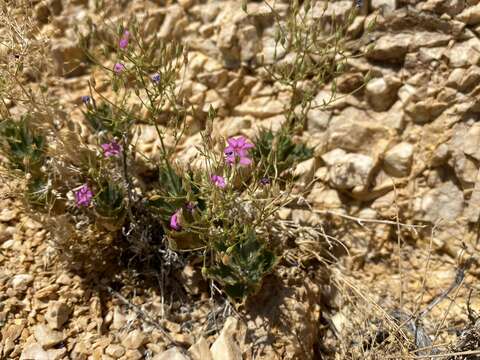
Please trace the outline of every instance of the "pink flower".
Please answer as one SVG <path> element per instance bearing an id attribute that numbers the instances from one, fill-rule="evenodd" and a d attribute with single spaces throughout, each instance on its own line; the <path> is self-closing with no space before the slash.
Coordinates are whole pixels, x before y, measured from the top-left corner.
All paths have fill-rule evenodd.
<path id="1" fill-rule="evenodd" d="M 87 184 L 82 185 L 76 192 L 75 190 L 75 199 L 77 207 L 84 206 L 89 206 L 93 197 L 93 193 Z"/>
<path id="2" fill-rule="evenodd" d="M 248 142 L 246 138 L 241 136 L 237 138 L 230 138 L 227 140 L 228 146 L 224 149 L 224 153 L 226 156 L 226 162 L 231 165 L 235 164 L 238 160 L 239 165 L 247 166 L 251 164 L 252 160 L 248 156 L 248 150 L 254 147 L 254 145 Z"/>
<path id="3" fill-rule="evenodd" d="M 226 182 L 224 177 L 217 175 L 212 175 L 211 178 L 211 182 L 212 180 L 213 184 L 222 189 L 226 187 Z"/>
<path id="4" fill-rule="evenodd" d="M 130 33 L 129 32 L 128 30 L 125 30 L 119 42 L 119 46 L 121 49 L 125 49 L 128 46 Z"/>
<path id="5" fill-rule="evenodd" d="M 113 71 L 117 74 L 119 74 L 125 70 L 125 66 L 121 63 L 116 63 L 114 66 Z"/>
<path id="6" fill-rule="evenodd" d="M 180 210 L 178 210 L 171 216 L 170 221 L 170 227 L 174 230 L 178 231 L 181 230 L 182 226 L 181 228 L 180 215 Z"/>
<path id="7" fill-rule="evenodd" d="M 114 140 L 113 140 L 108 143 L 101 144 L 101 146 L 104 152 L 104 156 L 107 157 L 118 156 L 121 152 L 123 147 Z"/>

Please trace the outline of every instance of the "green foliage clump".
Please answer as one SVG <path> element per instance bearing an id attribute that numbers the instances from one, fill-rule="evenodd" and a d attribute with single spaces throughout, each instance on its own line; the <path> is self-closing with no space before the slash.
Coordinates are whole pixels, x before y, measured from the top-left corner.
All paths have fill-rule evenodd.
<path id="1" fill-rule="evenodd" d="M 34 171 L 38 171 L 43 164 L 45 157 L 45 139 L 43 135 L 33 129 L 27 117 L 20 118 L 20 121 L 16 122 L 10 118 L 4 119 L 1 124 L 0 133 L 3 139 L 3 151 L 6 155 L 12 167 L 27 172 Z"/>
<path id="2" fill-rule="evenodd" d="M 285 130 L 281 130 L 275 133 L 272 130 L 262 129 L 257 136 L 255 143 L 256 145 L 252 152 L 253 157 L 258 165 L 258 171 L 268 177 L 275 177 L 280 175 L 286 170 L 291 168 L 296 164 L 313 157 L 313 149 L 309 148 L 304 143 L 294 143 L 290 132 Z"/>
<path id="3" fill-rule="evenodd" d="M 246 225 L 242 232 L 238 234 L 234 244 L 227 247 L 228 241 L 222 241 L 214 244 L 213 248 L 221 258 L 209 267 L 203 267 L 203 273 L 209 277 L 219 282 L 223 287 L 225 292 L 233 299 L 242 299 L 258 290 L 261 281 L 267 273 L 271 272 L 278 259 L 272 251 L 265 247 L 265 242 L 260 240 L 254 230 Z"/>

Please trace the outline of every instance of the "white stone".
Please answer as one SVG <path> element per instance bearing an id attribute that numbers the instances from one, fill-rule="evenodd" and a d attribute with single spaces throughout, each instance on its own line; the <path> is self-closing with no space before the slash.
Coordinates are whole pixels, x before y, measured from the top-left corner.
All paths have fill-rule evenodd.
<path id="1" fill-rule="evenodd" d="M 374 160 L 370 157 L 362 154 L 346 153 L 340 149 L 335 149 L 323 155 L 322 158 L 329 167 L 329 179 L 332 186 L 337 189 L 348 189 L 357 188 L 354 190 L 358 191 L 367 187 L 369 182 L 371 173 L 375 165 Z"/>
<path id="2" fill-rule="evenodd" d="M 387 171 L 391 173 L 394 176 L 398 176 L 400 177 L 408 175 L 410 171 L 412 162 L 414 148 L 412 144 L 403 142 L 396 145 L 385 153 L 384 163 Z"/>
<path id="3" fill-rule="evenodd" d="M 50 360 L 49 355 L 42 347 L 41 345 L 37 343 L 33 343 L 28 345 L 24 347 L 22 352 L 20 356 L 20 360 Z"/>
<path id="4" fill-rule="evenodd" d="M 438 187 L 432 189 L 422 196 L 420 197 L 415 197 L 414 203 L 415 219 L 418 220 L 429 221 L 433 223 L 442 220 L 456 220 L 463 212 L 464 203 L 463 192 L 451 181 L 446 181 Z"/>
<path id="5" fill-rule="evenodd" d="M 201 337 L 196 343 L 189 348 L 189 353 L 192 360 L 213 360 L 212 355 L 210 351 L 209 346 L 205 338 Z"/>
<path id="6" fill-rule="evenodd" d="M 154 360 L 191 360 L 178 349 L 180 348 L 173 347 L 175 348 L 171 348 L 168 350 L 163 352 L 163 353 L 156 355 L 151 359 Z"/>
<path id="7" fill-rule="evenodd" d="M 32 275 L 28 274 L 18 274 L 13 277 L 11 281 L 12 287 L 15 289 L 19 289 L 25 287 L 29 285 L 33 282 L 34 278 Z"/>
<path id="8" fill-rule="evenodd" d="M 226 321 L 222 330 L 219 336 L 213 344 L 210 349 L 212 356 L 213 360 L 242 360 L 242 352 L 239 345 L 235 339 L 236 332 L 238 320 L 230 316 Z"/>
<path id="9" fill-rule="evenodd" d="M 63 332 L 55 331 L 51 330 L 48 326 L 42 324 L 34 326 L 34 335 L 37 341 L 45 348 L 49 348 L 54 346 L 58 344 L 64 340 Z"/>

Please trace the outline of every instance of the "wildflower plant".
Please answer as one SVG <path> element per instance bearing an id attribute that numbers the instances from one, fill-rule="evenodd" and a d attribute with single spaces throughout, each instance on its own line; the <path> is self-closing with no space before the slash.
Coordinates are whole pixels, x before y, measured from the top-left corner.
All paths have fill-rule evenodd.
<path id="1" fill-rule="evenodd" d="M 60 255 L 69 263 L 90 270 L 106 269 L 122 255 L 153 267 L 161 266 L 166 250 L 201 258 L 203 275 L 209 280 L 216 282 L 232 300 L 242 300 L 259 289 L 263 279 L 281 260 L 286 240 L 281 233 L 275 233 L 276 211 L 289 201 L 288 194 L 277 185 L 281 173 L 312 155 L 312 150 L 292 142 L 291 136 L 311 103 L 316 89 L 328 76 L 335 76 L 335 56 L 341 35 L 332 42 L 311 38 L 296 39 L 302 29 L 312 36 L 317 27 L 305 28 L 293 23 L 291 16 L 302 17 L 303 12 L 308 13 L 308 0 L 301 10 L 297 2 L 284 28 L 279 22 L 278 43 L 287 43 L 296 57 L 321 56 L 317 64 L 294 61 L 295 67 L 290 72 L 282 65 L 265 66 L 273 78 L 289 86 L 293 94 L 292 101 L 285 110 L 288 126 L 280 133 L 265 131 L 251 139 L 241 136 L 222 138 L 212 132 L 217 113 L 211 108 L 208 113 L 202 144 L 198 149 L 204 165 L 198 168 L 176 161 L 178 146 L 185 137 L 186 116 L 196 116 L 181 95 L 181 78 L 187 62 L 186 50 L 180 43 L 166 42 L 154 36 L 144 37 L 135 22 L 112 30 L 110 47 L 115 51 L 103 54 L 84 39 L 84 50 L 91 64 L 106 73 L 109 81 L 98 86 L 94 77 L 85 85 L 89 90 L 80 99 L 87 134 L 80 133 L 78 125 L 59 115 L 53 101 L 44 106 L 31 99 L 30 104 L 35 107 L 34 117 L 25 115 L 15 120 L 6 111 L 2 112 L 1 130 L 2 137 L 1 150 L 7 161 L 7 171 L 22 180 L 27 205 L 40 214 L 40 219 L 49 227 Z M 143 153 L 138 143 L 140 124 L 146 124 L 154 129 L 158 146 L 158 157 Z M 307 81 L 315 85 L 306 91 L 300 83 Z M 100 91 L 105 84 L 111 92 Z M 43 126 L 34 126 L 38 121 L 45 122 Z"/>

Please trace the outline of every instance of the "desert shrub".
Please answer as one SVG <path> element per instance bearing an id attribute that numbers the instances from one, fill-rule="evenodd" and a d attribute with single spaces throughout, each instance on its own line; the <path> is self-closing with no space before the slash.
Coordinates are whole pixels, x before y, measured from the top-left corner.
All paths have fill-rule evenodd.
<path id="1" fill-rule="evenodd" d="M 62 115 L 57 103 L 45 88 L 38 92 L 26 92 L 24 115 L 17 119 L 9 115 L 7 107 L 2 113 L 2 152 L 7 160 L 7 174 L 21 178 L 27 206 L 48 226 L 59 254 L 67 263 L 88 270 L 109 269 L 121 254 L 158 267 L 166 250 L 192 254 L 202 259 L 204 276 L 218 283 L 230 298 L 240 300 L 258 290 L 264 277 L 281 259 L 286 242 L 285 236 L 277 231 L 275 212 L 290 198 L 288 192 L 278 185 L 283 173 L 295 164 L 312 156 L 312 149 L 293 142 L 292 135 L 301 129 L 318 89 L 341 72 L 341 64 L 347 56 L 342 52 L 346 30 L 354 17 L 354 12 L 341 24 L 330 23 L 324 30 L 309 14 L 315 2 L 305 1 L 302 5 L 295 1 L 291 11 L 281 16 L 273 7 L 278 33 L 276 41 L 290 56 L 271 65 L 263 64 L 268 81 L 278 81 L 289 89 L 292 95 L 285 109 L 286 125 L 278 132 L 263 130 L 253 142 L 242 136 L 223 139 L 211 134 L 216 115 L 212 108 L 209 113 L 200 152 L 205 166 L 197 168 L 176 163 L 176 149 L 184 136 L 186 116 L 195 114 L 182 97 L 177 86 L 187 60 L 186 51 L 181 44 L 152 37 L 144 40 L 133 20 L 128 28 L 113 29 L 104 48 L 114 50 L 104 54 L 92 46 L 96 41 L 83 39 L 89 61 L 108 75 L 109 92 L 100 92 L 93 77 L 89 83 L 90 92 L 81 98 L 87 134 L 80 132 L 78 126 Z M 138 149 L 136 124 L 146 123 L 154 127 L 159 143 L 159 157 L 151 158 Z M 2 72 L 11 85 L 2 87 L 5 98 L 10 98 L 16 83 L 23 89 L 29 85 L 11 70 Z"/>

